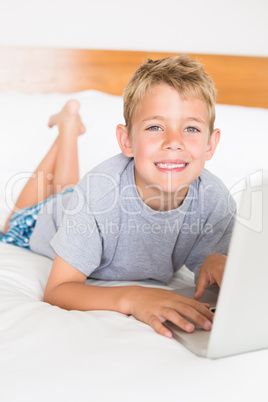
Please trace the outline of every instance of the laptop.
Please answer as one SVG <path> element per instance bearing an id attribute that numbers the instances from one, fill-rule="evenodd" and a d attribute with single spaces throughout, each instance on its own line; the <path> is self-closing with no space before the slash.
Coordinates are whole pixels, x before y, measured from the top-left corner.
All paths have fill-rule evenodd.
<path id="1" fill-rule="evenodd" d="M 268 317 L 267 313 L 268 305 L 268 172 L 258 171 L 259 175 L 252 175 L 239 193 L 242 195 L 232 236 L 221 288 L 217 297 L 217 287 L 207 288 L 203 301 L 209 302 L 212 307 L 216 307 L 214 320 L 211 331 L 206 331 L 198 327 L 191 333 L 186 333 L 171 322 L 166 321 L 165 324 L 173 333 L 174 338 L 194 353 L 200 356 L 214 359 L 262 349 L 268 348 Z M 193 298 L 195 288 L 188 288 L 174 291 L 180 294 Z"/>

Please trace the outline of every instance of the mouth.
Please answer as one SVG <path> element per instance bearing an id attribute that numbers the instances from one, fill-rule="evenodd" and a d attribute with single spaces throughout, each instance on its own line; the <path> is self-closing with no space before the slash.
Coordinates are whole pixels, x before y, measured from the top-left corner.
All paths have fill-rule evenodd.
<path id="1" fill-rule="evenodd" d="M 177 172 L 184 170 L 188 165 L 188 163 L 183 161 L 163 161 L 159 162 L 156 162 L 155 165 L 158 169 L 162 171 Z"/>

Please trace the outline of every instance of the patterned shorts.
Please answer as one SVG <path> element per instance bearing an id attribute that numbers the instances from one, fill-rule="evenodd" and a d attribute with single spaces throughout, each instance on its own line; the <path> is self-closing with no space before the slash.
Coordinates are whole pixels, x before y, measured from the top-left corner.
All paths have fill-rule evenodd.
<path id="1" fill-rule="evenodd" d="M 68 188 L 61 193 L 56 194 L 41 202 L 33 206 L 21 209 L 14 213 L 12 215 L 9 222 L 9 226 L 8 230 L 6 234 L 1 233 L 0 241 L 29 249 L 29 240 L 32 233 L 34 229 L 38 215 L 40 210 L 47 202 L 61 194 L 61 195 L 68 192 L 72 192 L 74 188 Z"/>

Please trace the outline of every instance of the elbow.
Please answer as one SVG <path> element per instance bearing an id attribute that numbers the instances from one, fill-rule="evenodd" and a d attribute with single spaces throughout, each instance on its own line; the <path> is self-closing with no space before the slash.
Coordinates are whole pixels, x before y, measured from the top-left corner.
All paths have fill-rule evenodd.
<path id="1" fill-rule="evenodd" d="M 47 303 L 53 306 L 55 306 L 68 310 L 70 309 L 68 303 L 68 298 L 65 291 L 64 290 L 64 285 L 61 284 L 51 288 L 49 288 L 48 285 L 45 289 L 43 298 L 43 302 Z"/>
<path id="2" fill-rule="evenodd" d="M 48 289 L 45 289 L 43 297 L 43 302 L 50 304 L 53 304 L 51 300 L 50 294 L 51 293 L 46 290 Z"/>
<path id="3" fill-rule="evenodd" d="M 43 302 L 53 305 L 59 305 L 57 302 L 58 296 L 57 287 L 52 287 L 52 288 L 47 285 L 44 292 L 43 298 Z"/>

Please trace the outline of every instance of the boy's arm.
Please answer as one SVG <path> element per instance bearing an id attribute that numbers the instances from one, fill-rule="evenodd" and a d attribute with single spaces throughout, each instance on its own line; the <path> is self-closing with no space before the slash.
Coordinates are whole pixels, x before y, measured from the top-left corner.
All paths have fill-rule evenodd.
<path id="1" fill-rule="evenodd" d="M 205 289 L 208 286 L 216 283 L 221 286 L 223 274 L 226 262 L 226 256 L 222 254 L 210 254 L 204 261 L 201 267 L 198 277 L 196 285 L 196 290 L 194 298 L 198 301 L 204 295 Z"/>
<path id="2" fill-rule="evenodd" d="M 192 332 L 195 326 L 186 319 L 189 319 L 206 330 L 210 330 L 213 314 L 206 305 L 179 295 L 174 292 L 168 290 L 138 286 L 105 287 L 86 285 L 86 276 L 57 255 L 54 261 L 44 294 L 44 301 L 68 310 L 107 310 L 120 312 L 120 313 L 132 315 L 139 320 L 150 325 L 155 331 L 164 336 L 171 337 L 172 333 L 163 325 L 164 320 L 169 320 L 183 329 L 188 332 Z"/>

